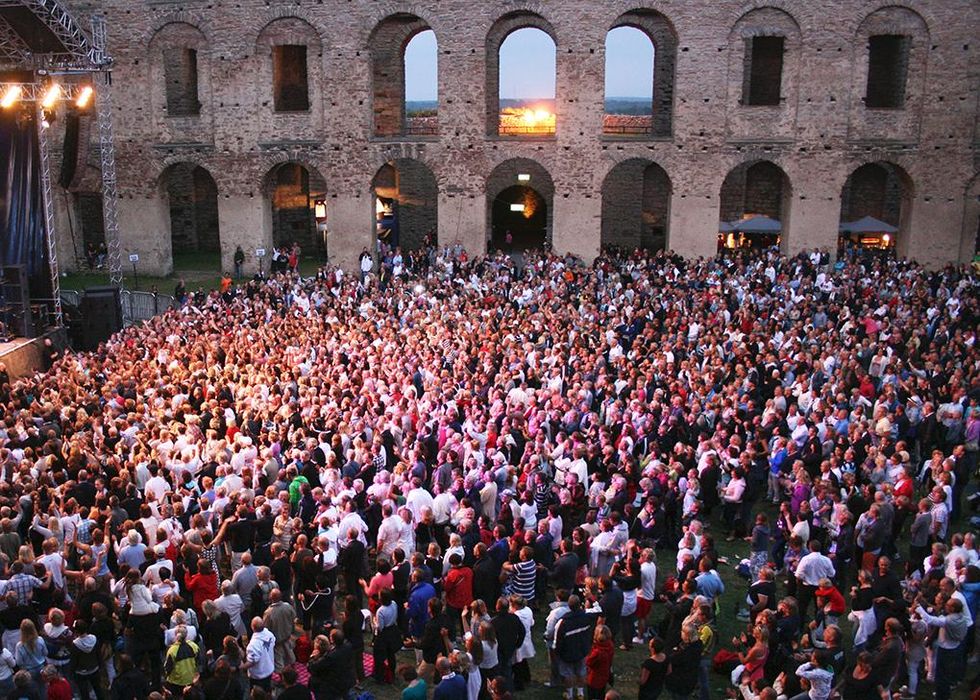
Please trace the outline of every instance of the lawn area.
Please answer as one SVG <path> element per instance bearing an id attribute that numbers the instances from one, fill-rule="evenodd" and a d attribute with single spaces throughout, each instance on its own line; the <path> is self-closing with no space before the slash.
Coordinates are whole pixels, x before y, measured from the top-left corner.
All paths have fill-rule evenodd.
<path id="1" fill-rule="evenodd" d="M 134 276 L 132 265 L 123 262 L 123 287 L 128 290 L 149 291 L 154 289 L 163 294 L 171 294 L 178 279 L 183 278 L 191 292 L 201 288 L 208 290 L 219 286 L 221 274 L 219 258 L 217 254 L 201 253 L 176 253 L 174 257 L 174 272 L 166 278 L 141 274 Z M 109 285 L 109 276 L 106 270 L 89 271 L 85 270 L 63 274 L 61 278 L 61 289 L 81 291 L 88 287 Z M 305 258 L 300 261 L 300 273 L 305 276 L 313 276 L 323 263 L 320 259 Z"/>
<path id="2" fill-rule="evenodd" d="M 708 529 L 715 537 L 717 550 L 732 565 L 720 565 L 718 571 L 726 586 L 726 591 L 720 599 L 720 612 L 717 622 L 719 646 L 728 646 L 731 640 L 745 628 L 746 623 L 736 620 L 736 604 L 744 600 L 749 584 L 734 573 L 734 565 L 749 555 L 749 544 L 743 541 L 725 542 L 723 536 L 719 537 L 720 526 Z M 550 678 L 549 662 L 543 639 L 547 609 L 543 609 L 535 617 L 534 636 L 537 655 L 530 660 L 532 681 L 529 687 L 516 695 L 521 698 L 561 698 L 561 690 L 546 687 L 542 684 Z M 616 649 L 613 666 L 616 679 L 615 689 L 625 698 L 637 697 L 640 665 L 648 654 L 645 645 L 636 645 L 629 652 Z M 667 576 L 675 572 L 675 550 L 658 551 L 658 585 L 663 583 Z M 402 686 L 381 686 L 368 679 L 364 688 L 381 700 L 393 700 L 400 697 Z M 724 689 L 730 685 L 727 676 L 711 673 L 711 698 L 724 698 Z M 650 617 L 657 623 L 664 614 L 663 605 L 656 603 Z M 415 664 L 414 652 L 403 651 L 399 656 L 399 662 Z M 549 601 L 554 599 L 549 591 Z"/>

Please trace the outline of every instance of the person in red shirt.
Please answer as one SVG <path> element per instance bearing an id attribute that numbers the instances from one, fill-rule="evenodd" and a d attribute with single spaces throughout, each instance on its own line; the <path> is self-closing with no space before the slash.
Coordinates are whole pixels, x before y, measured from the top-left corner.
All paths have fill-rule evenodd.
<path id="1" fill-rule="evenodd" d="M 462 566 L 462 557 L 457 553 L 450 555 L 450 569 L 444 576 L 442 581 L 447 607 L 446 613 L 451 619 L 454 629 L 461 624 L 462 611 L 468 608 L 473 599 L 473 572 L 471 568 Z"/>
<path id="2" fill-rule="evenodd" d="M 184 582 L 187 589 L 193 596 L 193 606 L 198 615 L 203 615 L 202 605 L 205 601 L 216 599 L 218 592 L 217 576 L 207 559 L 201 558 L 198 562 L 198 572 L 192 575 L 189 571 L 185 572 Z"/>
<path id="3" fill-rule="evenodd" d="M 818 613 L 818 619 L 811 623 L 811 629 L 814 629 L 822 616 L 822 623 L 824 627 L 837 623 L 840 616 L 844 614 L 846 607 L 843 595 L 832 583 L 829 579 L 825 578 L 820 580 L 816 593 Z"/>
<path id="4" fill-rule="evenodd" d="M 59 672 L 55 666 L 51 665 L 47 665 L 42 669 L 41 678 L 46 687 L 46 697 L 50 700 L 72 700 L 73 696 L 73 692 L 70 684 Z"/>
<path id="5" fill-rule="evenodd" d="M 595 630 L 592 647 L 586 659 L 588 696 L 590 700 L 601 700 L 605 695 L 606 688 L 610 682 L 614 651 L 610 629 L 605 625 L 598 625 Z"/>

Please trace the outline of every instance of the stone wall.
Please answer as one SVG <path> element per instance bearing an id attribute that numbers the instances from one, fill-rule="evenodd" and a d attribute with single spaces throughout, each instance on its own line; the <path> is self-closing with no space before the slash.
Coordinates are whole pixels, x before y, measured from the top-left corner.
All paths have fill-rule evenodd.
<path id="1" fill-rule="evenodd" d="M 519 158 L 535 162 L 550 178 L 549 228 L 554 249 L 591 257 L 598 253 L 603 216 L 602 185 L 613 166 L 637 157 L 660 165 L 671 181 L 667 246 L 689 256 L 714 253 L 724 180 L 740 164 L 767 160 L 785 175 L 783 211 L 792 210 L 783 239 L 787 252 L 817 246 L 835 249 L 844 183 L 863 164 L 887 161 L 909 182 L 898 251 L 935 266 L 971 254 L 979 207 L 969 205 L 968 189 L 977 172 L 980 5 L 969 0 L 916 0 L 886 6 L 837 0 L 750 6 L 735 0 L 684 3 L 569 0 L 558 3 L 500 0 L 356 1 L 343 6 L 311 0 L 283 3 L 249 0 L 229 4 L 189 0 L 102 0 L 115 64 L 113 79 L 122 253 L 139 252 L 149 273 L 170 271 L 170 221 L 158 178 L 168 166 L 183 162 L 204 167 L 216 181 L 222 253 L 226 266 L 238 243 L 248 252 L 273 243 L 271 204 L 263 179 L 275 165 L 293 161 L 322 176 L 327 194 L 330 258 L 349 266 L 374 237 L 371 179 L 384 162 L 413 157 L 432 171 L 438 187 L 438 231 L 441 242 L 461 241 L 475 253 L 485 249 L 490 224 L 487 182 L 497 165 Z M 496 137 L 496 47 L 515 28 L 541 26 L 556 40 L 557 129 L 553 138 Z M 660 62 L 655 78 L 656 124 L 653 135 L 602 134 L 605 33 L 634 12 L 640 29 L 650 20 Z M 421 27 L 431 27 L 439 43 L 439 135 L 405 136 L 401 106 L 384 102 L 400 92 L 388 58 L 402 50 L 397 44 Z M 866 108 L 869 37 L 884 34 L 907 35 L 906 80 L 902 109 Z M 785 37 L 779 105 L 742 105 L 746 45 L 752 36 Z M 310 108 L 299 113 L 274 110 L 273 47 L 286 44 L 306 44 Z M 165 56 L 173 48 L 196 50 L 199 115 L 167 116 Z M 606 207 L 606 215 L 629 217 L 613 227 L 635 228 L 636 211 Z M 85 27 L 92 2 L 72 1 Z"/>

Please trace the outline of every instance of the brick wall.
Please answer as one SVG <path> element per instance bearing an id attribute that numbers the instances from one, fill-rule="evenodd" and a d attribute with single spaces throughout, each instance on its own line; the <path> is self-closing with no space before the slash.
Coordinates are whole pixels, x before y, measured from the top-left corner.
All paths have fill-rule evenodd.
<path id="1" fill-rule="evenodd" d="M 230 5 L 192 0 L 103 0 L 115 64 L 113 78 L 123 252 L 143 252 L 165 272 L 169 253 L 158 244 L 171 226 L 157 183 L 161 172 L 178 161 L 201 164 L 216 180 L 222 252 L 228 258 L 238 242 L 272 245 L 274 223 L 264 177 L 277 163 L 294 162 L 322 174 L 328 196 L 331 256 L 348 265 L 373 237 L 371 179 L 384 162 L 411 157 L 425 164 L 438 184 L 438 226 L 440 241 L 460 240 L 476 251 L 487 241 L 495 167 L 517 158 L 534 162 L 550 183 L 548 228 L 556 249 L 591 256 L 598 251 L 603 219 L 602 185 L 614 165 L 638 157 L 662 166 L 672 183 L 667 245 L 689 256 L 713 252 L 718 221 L 745 208 L 791 210 L 784 238 L 788 251 L 815 245 L 834 248 L 845 181 L 865 163 L 892 162 L 907 174 L 910 195 L 901 215 L 899 251 L 934 265 L 964 255 L 963 233 L 975 231 L 976 207 L 965 208 L 967 187 L 976 174 L 980 5 L 968 0 L 915 0 L 879 9 L 842 0 L 820 0 L 751 9 L 734 0 L 659 6 L 636 19 L 657 24 L 657 118 L 654 135 L 602 135 L 605 35 L 636 7 L 625 2 L 538 2 L 423 0 L 410 4 L 358 1 L 336 6 L 311 0 L 280 3 L 246 0 Z M 553 137 L 529 139 L 495 137 L 497 83 L 496 48 L 509 32 L 525 25 L 543 27 L 556 41 L 557 129 Z M 376 131 L 376 115 L 402 114 L 381 104 L 391 85 L 374 80 L 378 31 L 388 27 L 432 27 L 439 44 L 439 134 L 422 137 Z M 865 107 L 868 37 L 885 33 L 910 37 L 904 109 L 871 111 Z M 746 37 L 785 36 L 780 105 L 751 108 L 741 104 Z M 296 114 L 274 112 L 271 48 L 279 43 L 307 44 L 310 109 Z M 167 117 L 163 51 L 193 45 L 197 53 L 200 115 Z M 730 172 L 755 161 L 770 161 L 785 174 L 781 193 L 773 176 L 722 186 Z M 88 0 L 70 1 L 87 27 Z M 394 38 L 384 50 L 399 49 Z M 671 66 L 669 81 L 659 73 Z"/>

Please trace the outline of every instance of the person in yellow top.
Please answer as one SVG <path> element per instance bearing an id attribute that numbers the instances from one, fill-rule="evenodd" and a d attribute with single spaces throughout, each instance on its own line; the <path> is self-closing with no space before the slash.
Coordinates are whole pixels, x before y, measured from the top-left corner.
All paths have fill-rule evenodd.
<path id="1" fill-rule="evenodd" d="M 711 667 L 716 639 L 716 633 L 712 626 L 713 616 L 712 604 L 704 603 L 699 606 L 695 614 L 695 623 L 697 627 L 699 639 L 702 643 L 702 656 L 699 667 L 699 700 L 709 700 L 709 674 Z"/>
<path id="2" fill-rule="evenodd" d="M 184 688 L 193 683 L 199 671 L 198 666 L 199 647 L 196 643 L 187 639 L 188 633 L 186 626 L 180 625 L 176 628 L 174 641 L 167 649 L 164 663 L 165 685 L 174 697 L 182 697 Z"/>

